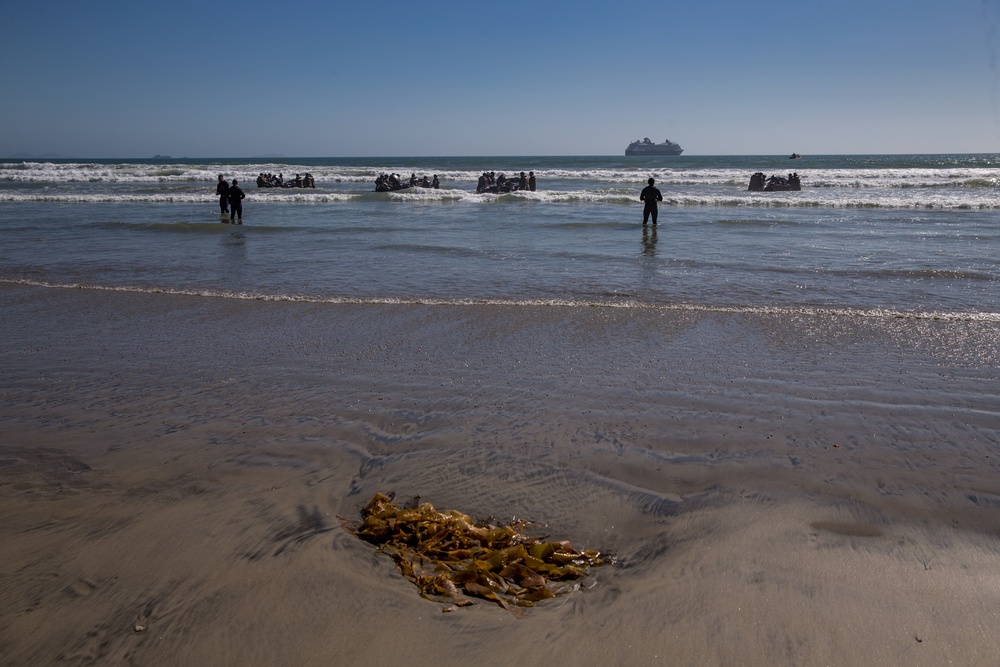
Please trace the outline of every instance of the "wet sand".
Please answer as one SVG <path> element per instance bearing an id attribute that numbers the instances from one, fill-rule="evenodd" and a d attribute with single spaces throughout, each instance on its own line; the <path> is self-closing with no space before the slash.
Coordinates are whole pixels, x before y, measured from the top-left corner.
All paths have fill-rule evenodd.
<path id="1" fill-rule="evenodd" d="M 0 285 L 0 428 L 0 664 L 271 665 L 385 664 L 428 665 L 608 665 L 996 664 L 999 659 L 1000 385 L 997 324 L 646 309 L 280 303 Z M 594 570 L 581 589 L 529 609 L 521 619 L 485 601 L 449 614 L 420 597 L 386 557 L 342 530 L 337 515 L 352 518 L 378 489 L 501 520 L 518 516 L 542 522 L 551 535 L 617 555 L 617 565 Z"/>

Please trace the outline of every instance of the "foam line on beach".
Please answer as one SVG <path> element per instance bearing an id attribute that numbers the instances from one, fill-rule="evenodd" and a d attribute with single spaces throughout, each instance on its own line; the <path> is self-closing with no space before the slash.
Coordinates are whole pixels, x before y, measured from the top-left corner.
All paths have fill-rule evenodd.
<path id="1" fill-rule="evenodd" d="M 68 193 L 58 194 L 30 193 L 0 193 L 0 202 L 15 203 L 97 204 L 197 204 L 216 203 L 217 197 L 207 197 L 203 192 L 181 192 L 177 193 L 147 194 L 132 194 L 99 193 L 87 194 Z M 360 193 L 305 192 L 301 189 L 263 194 L 252 189 L 254 205 L 271 202 L 290 203 L 335 203 L 349 201 L 359 198 Z"/>
<path id="2" fill-rule="evenodd" d="M 556 307 L 573 308 L 604 308 L 760 315 L 842 317 L 1000 323 L 1000 312 L 987 312 L 903 311 L 886 309 L 816 308 L 797 308 L 749 306 L 720 306 L 700 304 L 662 304 L 646 303 L 630 299 L 616 301 L 556 299 L 510 299 L 370 297 L 321 296 L 229 291 L 225 290 L 161 288 L 129 285 L 103 285 L 53 282 L 33 279 L 0 277 L 0 284 L 19 285 L 44 288 L 150 294 L 257 301 L 355 305 L 452 306 Z"/>

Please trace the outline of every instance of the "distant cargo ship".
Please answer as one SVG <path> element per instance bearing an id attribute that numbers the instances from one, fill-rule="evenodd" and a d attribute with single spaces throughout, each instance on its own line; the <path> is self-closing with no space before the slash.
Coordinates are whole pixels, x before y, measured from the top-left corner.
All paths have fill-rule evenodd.
<path id="1" fill-rule="evenodd" d="M 649 138 L 645 138 L 641 141 L 637 140 L 632 142 L 627 148 L 625 152 L 625 156 L 674 156 L 681 155 L 683 149 L 676 143 L 667 140 L 663 143 L 659 144 L 654 144 Z"/>

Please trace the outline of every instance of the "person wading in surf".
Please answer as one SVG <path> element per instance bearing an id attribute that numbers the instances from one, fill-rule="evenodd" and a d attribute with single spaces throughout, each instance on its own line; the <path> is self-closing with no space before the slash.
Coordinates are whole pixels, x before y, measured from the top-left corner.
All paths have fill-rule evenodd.
<path id="1" fill-rule="evenodd" d="M 226 215 L 228 212 L 228 195 L 229 185 L 221 173 L 218 177 L 218 181 L 216 194 L 219 196 L 219 203 L 221 211 L 221 215 Z"/>
<path id="2" fill-rule="evenodd" d="M 234 178 L 228 192 L 230 208 L 229 222 L 235 224 L 242 224 L 242 201 L 246 196 L 238 184 L 238 180 Z M 238 218 L 238 222 L 234 222 Z"/>
<path id="3" fill-rule="evenodd" d="M 663 200 L 660 190 L 654 186 L 655 180 L 649 177 L 647 186 L 641 191 L 639 199 L 645 202 L 643 213 L 643 226 L 646 226 L 650 217 L 652 218 L 652 224 L 656 227 L 658 211 L 657 202 Z"/>

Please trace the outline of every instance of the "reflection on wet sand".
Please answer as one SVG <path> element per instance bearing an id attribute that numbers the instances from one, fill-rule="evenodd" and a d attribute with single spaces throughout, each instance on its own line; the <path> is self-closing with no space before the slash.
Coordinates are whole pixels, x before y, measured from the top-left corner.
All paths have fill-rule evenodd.
<path id="1" fill-rule="evenodd" d="M 5 311 L 2 420 L 6 436 L 0 451 L 1 646 L 10 664 L 376 664 L 596 664 L 988 664 L 1000 651 L 996 632 L 968 618 L 989 618 L 1000 601 L 990 582 L 998 554 L 997 367 L 981 343 L 996 339 L 997 324 L 639 309 L 286 303 L 8 286 L 0 286 Z M 342 528 L 337 517 L 357 516 L 379 489 L 504 522 L 522 518 L 543 523 L 561 540 L 616 554 L 616 564 L 593 569 L 576 593 L 540 601 L 519 621 L 495 605 L 480 604 L 451 615 L 416 595 L 391 562 Z"/>

